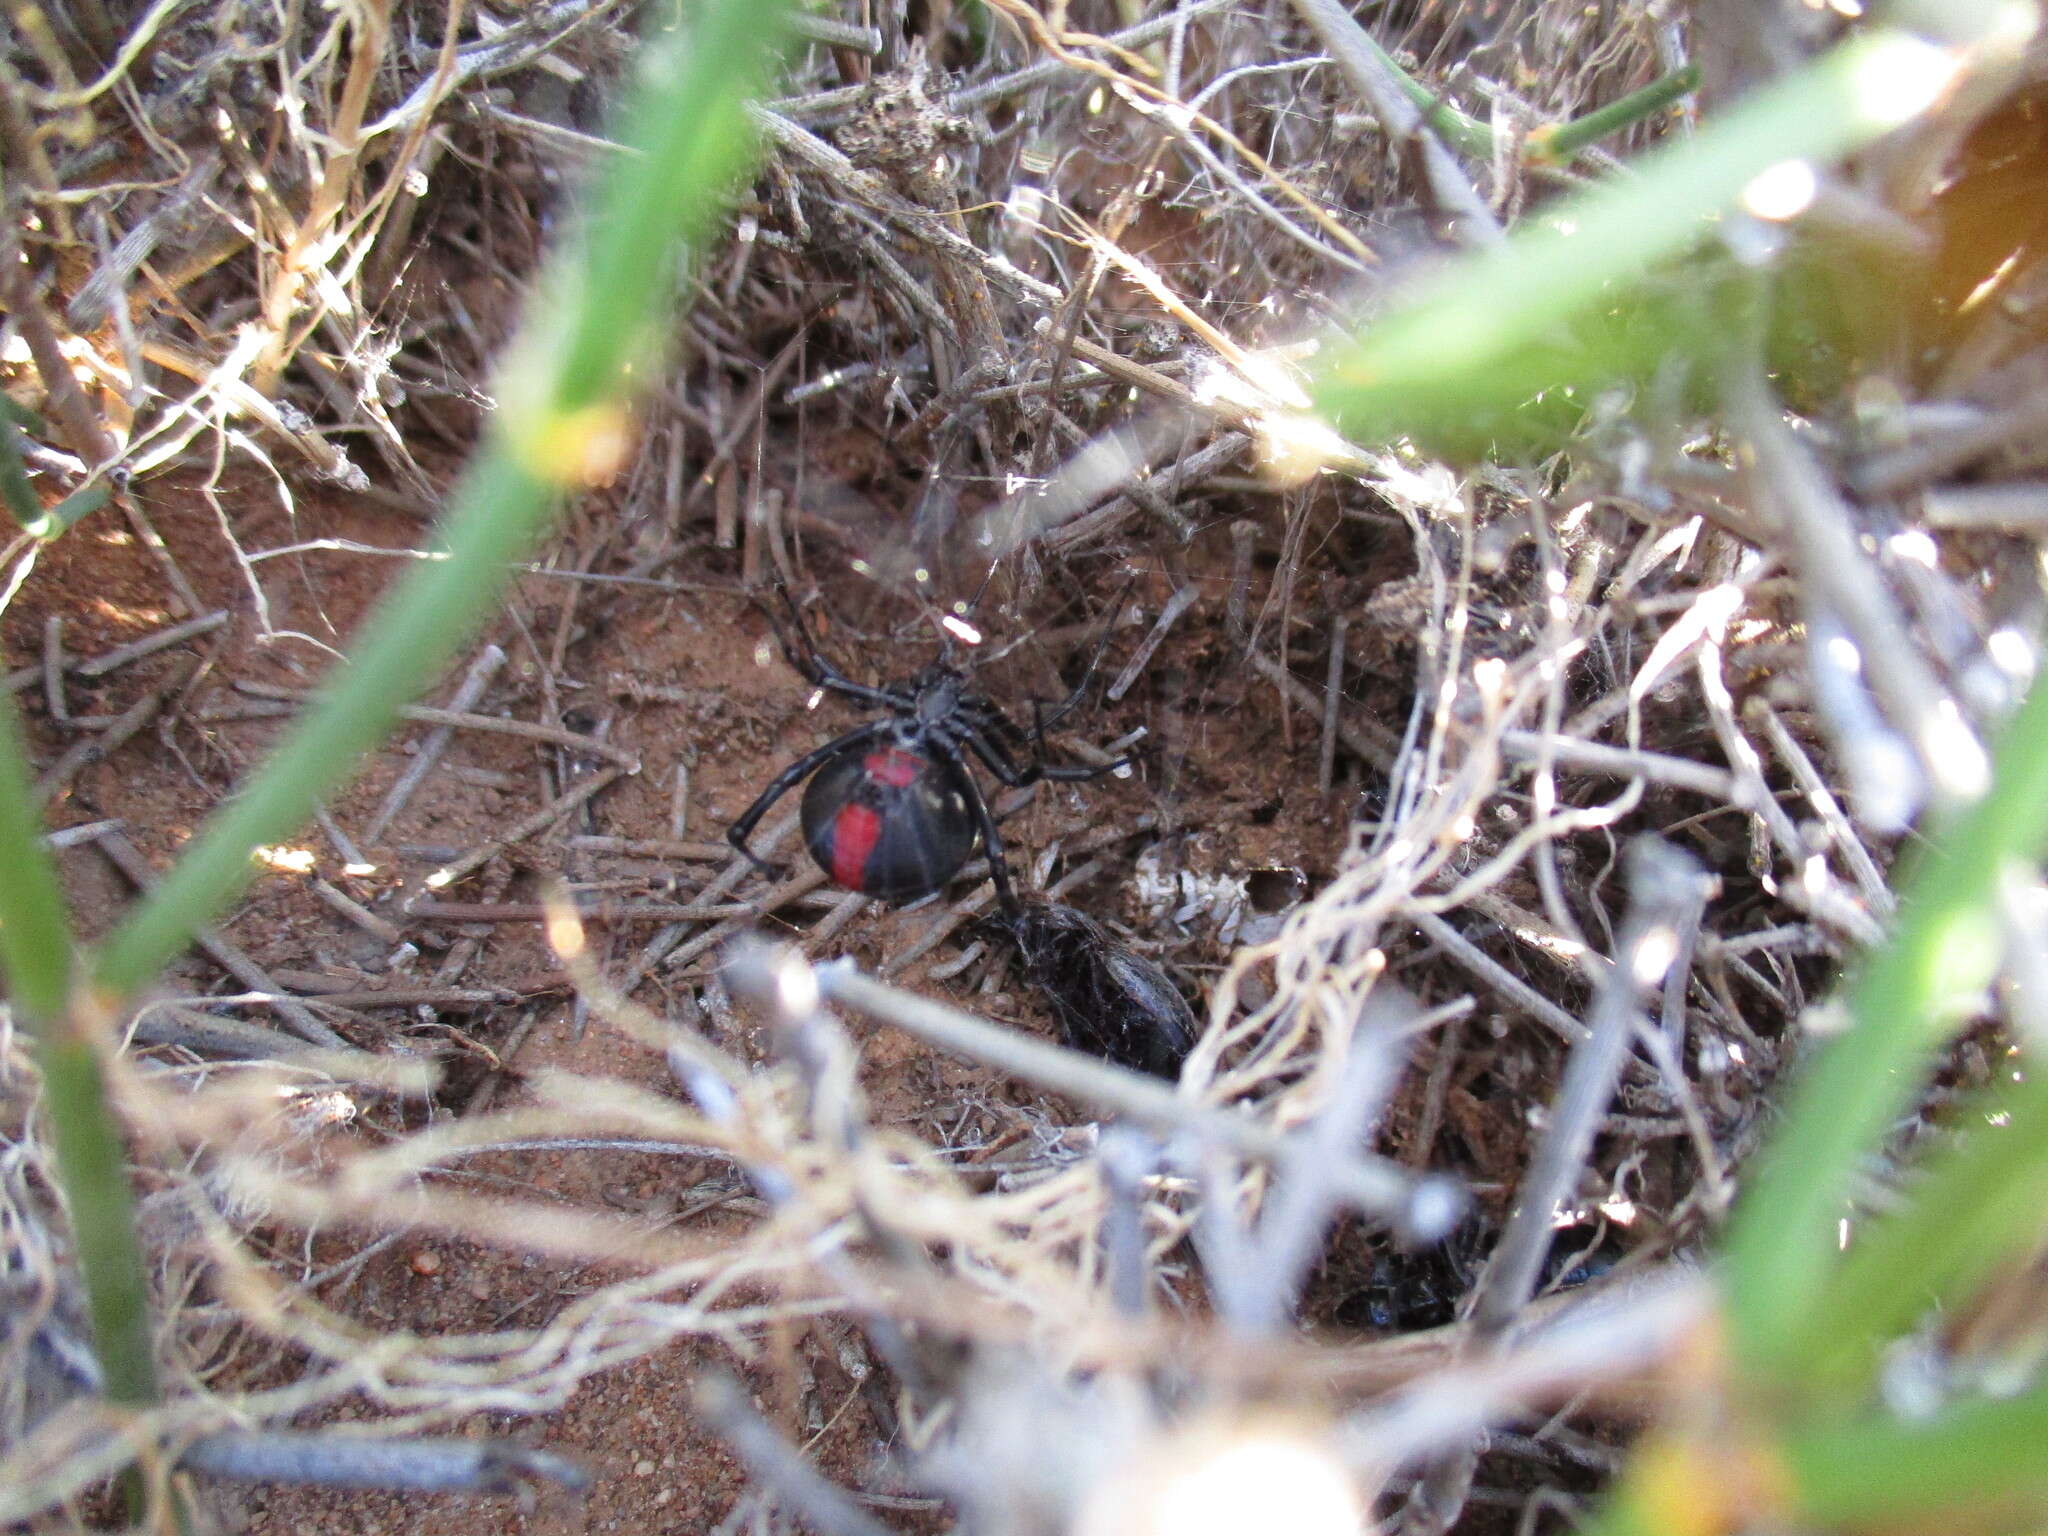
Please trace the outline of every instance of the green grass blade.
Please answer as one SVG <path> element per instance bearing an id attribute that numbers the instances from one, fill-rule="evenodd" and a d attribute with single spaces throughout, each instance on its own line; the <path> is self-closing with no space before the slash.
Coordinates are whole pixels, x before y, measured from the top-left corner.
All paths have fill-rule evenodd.
<path id="1" fill-rule="evenodd" d="M 252 849 L 290 836 L 395 721 L 398 709 L 445 664 L 495 600 L 511 562 L 536 537 L 560 496 L 500 450 L 467 474 L 455 492 L 446 530 L 446 558 L 413 565 L 364 625 L 362 637 L 294 729 L 251 781 L 218 811 L 156 888 L 104 943 L 94 968 L 93 983 L 107 995 L 107 1011 L 148 983 L 199 927 L 221 913 L 253 876 Z"/>
<path id="2" fill-rule="evenodd" d="M 0 500 L 4 500 L 8 512 L 23 529 L 35 533 L 45 516 L 43 507 L 28 476 L 17 429 L 9 416 L 0 413 Z"/>
<path id="3" fill-rule="evenodd" d="M 102 481 L 84 487 L 65 497 L 27 530 L 40 539 L 47 541 L 57 538 L 83 518 L 98 510 L 108 502 L 111 496 L 111 485 Z"/>
<path id="4" fill-rule="evenodd" d="M 109 1105 L 95 1039 L 105 1021 L 61 1015 L 36 1022 L 38 1063 L 43 1079 L 44 1103 L 59 1176 L 70 1214 L 78 1268 L 85 1285 L 95 1348 L 109 1399 L 138 1407 L 156 1400 L 157 1388 L 145 1261 L 135 1227 L 135 1208 L 120 1129 Z"/>
<path id="5" fill-rule="evenodd" d="M 1639 175 L 1569 200 L 1496 248 L 1453 262 L 1415 291 L 1409 302 L 1355 338 L 1336 342 L 1316 368 L 1311 392 L 1316 408 L 1356 441 L 1385 441 L 1404 435 L 1466 451 L 1488 445 L 1473 441 L 1472 421 L 1516 412 L 1539 381 L 1599 383 L 1603 376 L 1627 375 L 1637 360 L 1573 345 L 1568 329 L 1577 321 L 1610 315 L 1630 301 L 1629 287 L 1695 247 L 1762 172 L 1790 161 L 1832 162 L 1907 118 L 1954 66 L 1954 55 L 1880 27 L 1840 45 L 1799 73 L 1771 85 L 1692 137 L 1642 157 Z"/>
<path id="6" fill-rule="evenodd" d="M 1848 1402 L 1867 1396 L 1886 1347 L 1932 1309 L 1948 1310 L 1963 1302 L 2006 1263 L 2039 1242 L 2048 1212 L 2048 1077 L 2024 1073 L 2003 1092 L 1958 1110 L 1958 1141 L 1938 1154 L 1908 1192 L 1905 1206 L 1861 1231 L 1816 1304 L 1815 1315 L 1827 1323 L 1804 1356 L 1805 1392 Z"/>
<path id="7" fill-rule="evenodd" d="M 1451 148 L 1470 157 L 1483 161 L 1490 158 L 1494 149 L 1494 134 L 1490 125 L 1464 112 L 1442 94 L 1413 76 L 1361 26 L 1357 34 L 1361 42 L 1374 53 L 1392 74 L 1410 103 L 1422 112 L 1424 124 Z"/>
<path id="8" fill-rule="evenodd" d="M 2048 1388 L 2012 1398 L 1975 1400 L 1955 1407 L 1925 1423 L 1903 1423 L 1889 1417 L 1794 1437 L 1784 1449 L 1795 1505 L 1805 1522 L 1856 1528 L 1971 1529 L 2000 1514 L 2038 1516 L 2048 1495 Z"/>
<path id="9" fill-rule="evenodd" d="M 2048 1488 L 2048 1387 L 2009 1398 L 1971 1398 L 1918 1422 L 1886 1414 L 1798 1429 L 1775 1439 L 1761 1422 L 1729 1423 L 1714 1433 L 1654 1435 L 1634 1452 L 1625 1477 L 1588 1528 L 1589 1536 L 1666 1536 L 1743 1531 L 1982 1531 L 2036 1529 Z"/>
<path id="10" fill-rule="evenodd" d="M 40 414 L 17 403 L 11 396 L 0 391 L 0 418 L 27 434 L 39 438 L 47 437 L 49 429 Z"/>
<path id="11" fill-rule="evenodd" d="M 2000 928 L 1992 900 L 2009 872 L 2026 868 L 2048 847 L 2048 681 L 2037 681 L 2001 741 L 1992 790 L 1936 837 L 1900 883 L 1903 894 L 1894 938 L 1867 961 L 1848 998 L 1854 1028 L 1824 1051 L 1794 1087 L 1781 1131 L 1763 1153 L 1729 1229 L 1726 1280 L 1737 1358 L 1745 1368 L 1791 1393 L 1802 1391 L 1810 1364 L 1827 1346 L 1833 1324 L 1823 1305 L 1829 1278 L 1838 1261 L 1837 1233 L 1858 1161 L 1880 1144 L 1888 1128 L 1922 1090 L 1928 1056 L 1993 975 L 2000 955 Z"/>
<path id="12" fill-rule="evenodd" d="M 42 828 L 12 695 L 0 692 L 0 871 L 0 966 L 12 1004 L 33 1023 L 61 1016 L 68 1001 L 73 946 L 67 912 L 52 859 L 42 840 Z"/>
<path id="13" fill-rule="evenodd" d="M 1531 158 L 1550 164 L 1563 164 L 1592 144 L 1666 108 L 1699 87 L 1698 67 L 1688 65 L 1614 102 L 1563 124 L 1539 126 L 1529 134 L 1527 148 Z M 1404 96 L 1422 113 L 1424 124 L 1454 150 L 1484 162 L 1495 154 L 1495 132 L 1490 124 L 1462 111 L 1439 91 L 1415 78 L 1361 26 L 1354 36 L 1392 74 Z"/>
<path id="14" fill-rule="evenodd" d="M 107 1105 L 90 1023 L 70 1015 L 73 936 L 53 861 L 41 839 L 41 827 L 12 697 L 0 692 L 0 965 L 16 1019 L 34 1035 L 58 1176 L 70 1212 L 79 1269 L 85 1284 L 97 1352 L 110 1397 L 130 1405 L 154 1401 L 156 1388 L 144 1263 L 134 1230 L 132 1192 L 125 1171 L 122 1138 Z"/>
<path id="15" fill-rule="evenodd" d="M 149 899 L 107 940 L 93 978 L 103 992 L 123 998 L 146 984 L 196 929 L 223 911 L 251 878 L 251 850 L 290 835 L 395 720 L 397 710 L 444 667 L 496 598 L 513 560 L 532 544 L 565 493 L 613 470 L 630 445 L 632 387 L 650 375 L 679 274 L 678 245 L 701 245 L 754 150 L 742 107 L 769 79 L 783 9 L 774 0 L 705 0 L 688 21 L 651 40 L 622 137 L 629 151 L 610 160 L 571 257 L 552 264 L 540 285 L 541 309 L 515 345 L 500 387 L 501 410 L 483 457 L 457 488 L 445 526 L 445 558 L 414 565 L 370 618 L 352 654 L 263 769 L 206 827 Z"/>

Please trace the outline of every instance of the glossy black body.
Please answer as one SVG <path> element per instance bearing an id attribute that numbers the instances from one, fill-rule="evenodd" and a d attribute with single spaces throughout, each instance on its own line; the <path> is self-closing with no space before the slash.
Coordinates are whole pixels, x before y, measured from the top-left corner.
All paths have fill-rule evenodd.
<path id="1" fill-rule="evenodd" d="M 941 888 L 966 863 L 977 842 L 976 820 L 963 772 L 955 763 L 886 744 L 856 746 L 827 759 L 811 777 L 802 799 L 801 826 L 812 857 L 839 885 L 885 901 L 911 900 Z"/>
<path id="2" fill-rule="evenodd" d="M 790 627 L 768 615 L 790 665 L 814 685 L 886 714 L 822 745 L 783 770 L 727 831 L 730 843 L 760 870 L 775 872 L 748 847 L 749 835 L 778 800 L 808 779 L 801 818 L 807 846 L 823 872 L 845 888 L 888 901 L 907 902 L 936 892 L 961 868 L 979 840 L 1003 912 L 1018 910 L 995 821 L 965 761 L 970 755 L 1004 784 L 1018 788 L 1041 780 L 1072 781 L 1092 778 L 1122 765 L 1049 765 L 1043 759 L 1045 732 L 1079 702 L 1088 678 L 1060 705 L 1039 714 L 1028 734 L 971 687 L 965 674 L 941 660 L 902 682 L 874 688 L 854 681 L 820 655 L 795 606 L 784 593 Z"/>
<path id="3" fill-rule="evenodd" d="M 1016 948 L 1024 977 L 1044 995 L 1067 1042 L 1075 1048 L 1169 1079 L 1176 1077 L 1199 1032 L 1193 1010 L 1159 965 L 1121 943 L 1096 921 L 1068 905 L 1035 901 L 1021 904 L 992 923 Z"/>

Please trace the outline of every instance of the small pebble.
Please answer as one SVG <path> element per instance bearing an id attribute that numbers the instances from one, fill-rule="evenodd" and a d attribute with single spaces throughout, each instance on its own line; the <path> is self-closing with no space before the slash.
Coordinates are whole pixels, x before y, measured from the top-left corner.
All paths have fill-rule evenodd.
<path id="1" fill-rule="evenodd" d="M 411 1267 L 416 1274 L 427 1277 L 437 1275 L 443 1269 L 443 1260 L 435 1250 L 424 1249 L 414 1252 L 410 1260 Z"/>
<path id="2" fill-rule="evenodd" d="M 656 1469 L 655 1463 L 648 1459 L 643 1459 L 636 1462 L 633 1469 L 635 1476 L 645 1477 L 651 1475 Z"/>

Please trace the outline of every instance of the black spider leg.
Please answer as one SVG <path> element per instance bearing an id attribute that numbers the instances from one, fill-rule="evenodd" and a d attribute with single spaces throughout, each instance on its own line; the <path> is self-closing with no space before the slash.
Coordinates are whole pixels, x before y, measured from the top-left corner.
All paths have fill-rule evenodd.
<path id="1" fill-rule="evenodd" d="M 922 616 L 933 630 L 939 650 L 935 665 L 948 670 L 959 670 L 954 664 L 955 644 L 953 636 L 946 624 L 949 611 L 918 593 L 916 599 Z"/>
<path id="2" fill-rule="evenodd" d="M 1032 742 L 1000 708 L 979 694 L 968 694 L 960 699 L 956 707 L 962 733 L 982 734 L 990 743 L 1001 743 L 1006 750 L 1022 754 L 1029 752 Z"/>
<path id="3" fill-rule="evenodd" d="M 883 736 L 896 728 L 894 720 L 878 720 L 857 728 L 834 739 L 806 754 L 781 772 L 727 830 L 727 840 L 754 868 L 772 879 L 781 872 L 748 848 L 747 840 L 756 826 L 778 800 L 800 784 L 828 759 L 843 751 Z"/>
<path id="4" fill-rule="evenodd" d="M 1099 767 L 1082 765 L 1058 766 L 1046 764 L 1046 734 L 1079 705 L 1094 678 L 1112 634 L 1112 624 L 1106 623 L 1092 650 L 1080 681 L 1063 700 L 1049 708 L 1041 700 L 1033 700 L 1033 729 L 1027 734 L 996 704 L 979 696 L 963 701 L 963 712 L 968 714 L 972 725 L 992 744 L 1000 742 L 1020 756 L 1029 754 L 1036 762 L 1036 776 L 1059 782 L 1080 782 L 1125 767 L 1136 761 L 1131 753 Z M 1128 583 L 1111 608 L 1112 618 L 1135 583 Z"/>
<path id="5" fill-rule="evenodd" d="M 1092 777 L 1108 769 L 1033 764 L 1030 768 L 1020 768 L 998 741 L 986 733 L 979 722 L 971 720 L 956 727 L 957 741 L 949 740 L 944 744 L 957 759 L 959 745 L 964 745 L 991 773 L 1008 787 L 1024 788 L 1042 779 L 1068 779 Z M 970 799 L 981 824 L 984 843 L 999 901 L 1008 917 L 1017 918 L 1023 910 L 1011 886 L 995 822 L 971 774 L 962 765 L 962 777 L 969 785 Z"/>
<path id="6" fill-rule="evenodd" d="M 1002 843 L 994 816 L 974 777 L 958 759 L 957 749 L 950 742 L 942 744 L 955 764 L 966 787 L 967 797 L 977 821 L 997 900 L 1007 918 L 1013 921 L 1021 917 L 1024 909 L 1011 884 Z M 962 731 L 962 738 L 981 760 L 1001 779 L 1005 775 L 983 751 L 979 733 L 970 728 Z"/>
<path id="7" fill-rule="evenodd" d="M 1041 715 L 1042 703 L 1034 700 L 1034 725 L 1032 736 L 1045 778 L 1056 781 L 1079 781 L 1093 778 L 1133 765 L 1137 760 L 1135 753 L 1128 753 L 1100 766 L 1088 765 L 1044 765 L 1042 761 L 1045 750 L 1045 731 L 1051 722 Z"/>
<path id="8" fill-rule="evenodd" d="M 1047 714 L 1041 714 L 1042 705 L 1034 700 L 1034 732 L 1038 740 L 1041 756 L 1043 751 L 1043 738 L 1045 731 L 1054 727 L 1079 704 L 1094 678 L 1113 632 L 1115 616 L 1136 583 L 1128 582 L 1110 608 L 1109 618 L 1094 646 L 1080 681 L 1065 699 Z"/>
<path id="9" fill-rule="evenodd" d="M 914 700 L 899 689 L 869 687 L 850 678 L 823 655 L 786 587 L 778 586 L 778 593 L 789 616 L 787 628 L 767 604 L 758 604 L 767 620 L 790 667 L 811 684 L 875 707 L 906 711 L 914 708 Z"/>
<path id="10" fill-rule="evenodd" d="M 1029 737 L 998 708 L 984 700 L 975 700 L 961 709 L 968 719 L 962 734 L 976 750 L 976 754 L 1007 786 L 1022 787 L 1043 779 L 1056 782 L 1077 782 L 1093 779 L 1129 764 L 1133 759 L 1127 756 L 1099 766 L 1082 764 L 1058 765 L 1045 763 L 1042 730 Z M 1029 768 L 1020 768 L 1011 754 L 1011 748 L 1032 750 L 1035 760 Z"/>

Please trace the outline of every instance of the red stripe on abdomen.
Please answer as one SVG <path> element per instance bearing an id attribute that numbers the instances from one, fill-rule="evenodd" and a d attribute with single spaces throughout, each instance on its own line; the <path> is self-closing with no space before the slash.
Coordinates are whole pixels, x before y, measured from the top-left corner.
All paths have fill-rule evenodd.
<path id="1" fill-rule="evenodd" d="M 927 759 L 899 748 L 889 747 L 870 754 L 863 760 L 863 770 L 871 781 L 897 788 L 907 787 L 917 782 L 930 765 Z"/>
<path id="2" fill-rule="evenodd" d="M 832 877 L 843 888 L 858 892 L 865 889 L 865 867 L 879 840 L 882 819 L 871 807 L 850 803 L 839 811 L 832 823 Z"/>

